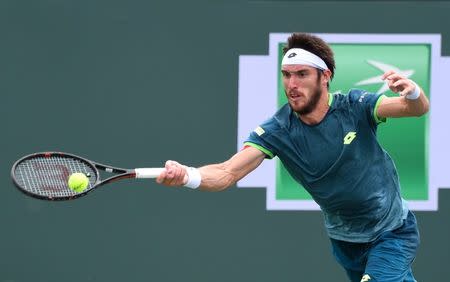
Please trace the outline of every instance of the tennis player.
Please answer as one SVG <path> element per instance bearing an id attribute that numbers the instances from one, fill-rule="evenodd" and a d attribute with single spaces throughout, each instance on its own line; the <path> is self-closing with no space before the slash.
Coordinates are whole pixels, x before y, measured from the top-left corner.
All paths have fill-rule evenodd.
<path id="1" fill-rule="evenodd" d="M 419 243 L 419 234 L 415 217 L 401 197 L 399 179 L 393 160 L 377 141 L 376 128 L 388 118 L 417 117 L 426 114 L 429 108 L 429 102 L 422 89 L 413 81 L 393 71 L 386 72 L 382 77 L 393 92 L 398 93 L 399 97 L 390 97 L 361 90 L 352 90 L 347 94 L 330 94 L 328 90 L 335 71 L 334 55 L 330 47 L 321 39 L 310 34 L 294 33 L 288 39 L 281 65 L 282 80 L 288 102 L 271 117 L 251 132 L 242 150 L 223 163 L 194 168 L 185 166 L 174 161 L 167 161 L 163 172 L 157 177 L 157 182 L 169 186 L 185 186 L 207 191 L 218 191 L 228 188 L 259 166 L 263 160 L 277 156 L 294 179 L 303 185 L 320 207 L 324 214 L 326 229 L 331 241 L 335 258 L 344 269 L 351 281 L 377 281 L 386 282 L 415 281 L 411 268 Z M 407 146 L 408 136 L 401 136 Z"/>

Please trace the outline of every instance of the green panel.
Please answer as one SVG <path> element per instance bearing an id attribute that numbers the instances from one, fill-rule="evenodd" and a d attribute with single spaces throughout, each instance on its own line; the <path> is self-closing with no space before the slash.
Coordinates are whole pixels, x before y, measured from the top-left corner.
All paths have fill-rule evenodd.
<path id="1" fill-rule="evenodd" d="M 427 94 L 429 91 L 431 46 L 424 44 L 332 44 L 331 46 L 335 54 L 336 66 L 336 75 L 330 86 L 330 93 L 339 92 L 347 93 L 350 88 L 362 88 L 372 92 L 380 91 L 383 83 L 378 83 L 359 85 L 357 83 L 380 75 L 384 72 L 367 62 L 374 61 L 390 65 L 403 71 L 409 71 L 413 72 L 410 78 L 417 82 Z M 427 156 L 427 115 L 419 118 L 410 118 L 388 119 L 386 124 L 380 124 L 378 134 L 380 142 L 395 161 L 401 181 L 403 198 L 413 200 L 426 200 L 428 195 Z M 277 167 L 277 199 L 312 199 L 288 174 L 278 160 Z M 278 102 L 280 106 L 287 102 L 281 80 L 280 71 L 278 77 Z M 284 43 L 279 43 L 279 62 L 282 57 L 282 47 Z M 389 90 L 384 95 L 391 96 L 397 96 Z"/>

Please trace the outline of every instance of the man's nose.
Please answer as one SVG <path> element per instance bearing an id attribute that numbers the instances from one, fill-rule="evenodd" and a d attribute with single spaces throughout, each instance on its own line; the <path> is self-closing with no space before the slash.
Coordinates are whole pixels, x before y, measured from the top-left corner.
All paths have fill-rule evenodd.
<path id="1" fill-rule="evenodd" d="M 288 86 L 289 89 L 297 88 L 298 86 L 298 78 L 295 76 L 293 75 L 289 77 L 287 86 Z"/>

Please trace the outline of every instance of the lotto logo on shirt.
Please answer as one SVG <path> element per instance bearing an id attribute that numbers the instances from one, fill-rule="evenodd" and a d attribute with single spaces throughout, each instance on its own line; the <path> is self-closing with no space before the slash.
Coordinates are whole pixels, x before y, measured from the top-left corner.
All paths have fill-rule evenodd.
<path id="1" fill-rule="evenodd" d="M 347 133 L 343 140 L 343 144 L 346 145 L 352 144 L 351 143 L 356 137 L 356 132 L 350 132 L 348 133 Z"/>
<path id="2" fill-rule="evenodd" d="M 403 198 L 408 200 L 410 208 L 416 210 L 436 210 L 438 201 L 438 188 L 450 187 L 450 176 L 444 169 L 450 156 L 450 150 L 446 149 L 445 140 L 450 140 L 450 131 L 446 129 L 446 105 L 450 104 L 450 96 L 445 93 L 445 74 L 450 72 L 450 58 L 441 56 L 441 37 L 437 34 L 424 35 L 404 34 L 316 34 L 328 42 L 334 51 L 336 63 L 336 71 L 334 79 L 330 85 L 330 93 L 339 92 L 346 93 L 353 88 L 363 89 L 369 92 L 380 93 L 389 96 L 396 96 L 381 78 L 382 74 L 389 70 L 393 70 L 414 81 L 421 86 L 431 101 L 430 113 L 419 118 L 410 118 L 390 119 L 378 126 L 378 138 L 381 144 L 394 160 L 399 174 Z M 250 132 L 270 116 L 274 114 L 279 107 L 287 102 L 285 96 L 280 73 L 280 63 L 283 55 L 282 49 L 290 34 L 270 34 L 269 56 L 240 55 L 239 70 L 238 148 L 240 148 Z M 274 161 L 266 161 L 258 169 L 238 183 L 238 187 L 267 187 L 267 208 L 271 210 L 314 210 L 319 209 L 304 188 L 291 178 L 278 159 Z M 349 145 L 357 138 L 357 132 L 348 132 L 343 141 L 344 146 Z M 257 94 L 254 90 L 254 85 L 259 85 Z"/>

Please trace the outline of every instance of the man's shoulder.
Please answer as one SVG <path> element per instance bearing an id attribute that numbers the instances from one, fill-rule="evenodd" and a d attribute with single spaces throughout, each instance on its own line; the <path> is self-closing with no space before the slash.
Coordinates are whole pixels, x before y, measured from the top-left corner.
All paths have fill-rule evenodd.
<path id="1" fill-rule="evenodd" d="M 264 121 L 258 128 L 261 128 L 264 132 L 266 136 L 278 133 L 278 132 L 284 128 L 288 128 L 290 125 L 290 116 L 292 112 L 292 111 L 287 103 L 281 107 L 278 111 L 269 118 Z"/>
<path id="2" fill-rule="evenodd" d="M 338 92 L 331 94 L 333 95 L 333 99 L 338 103 L 336 104 L 342 104 L 353 103 L 359 101 L 363 96 L 371 94 L 371 93 L 361 89 L 351 89 L 346 93 Z"/>
<path id="3" fill-rule="evenodd" d="M 285 105 L 284 105 L 273 115 L 272 119 L 278 128 L 288 128 L 290 127 L 291 119 L 291 115 L 293 112 L 291 108 L 287 102 Z"/>
<path id="4" fill-rule="evenodd" d="M 359 89 L 350 89 L 346 94 L 338 92 L 333 94 L 333 99 L 335 100 L 334 105 L 335 108 L 346 108 L 354 106 L 359 107 L 357 106 L 364 105 L 375 105 L 378 100 L 382 94 L 380 93 L 375 93 L 369 92 L 365 90 Z"/>

